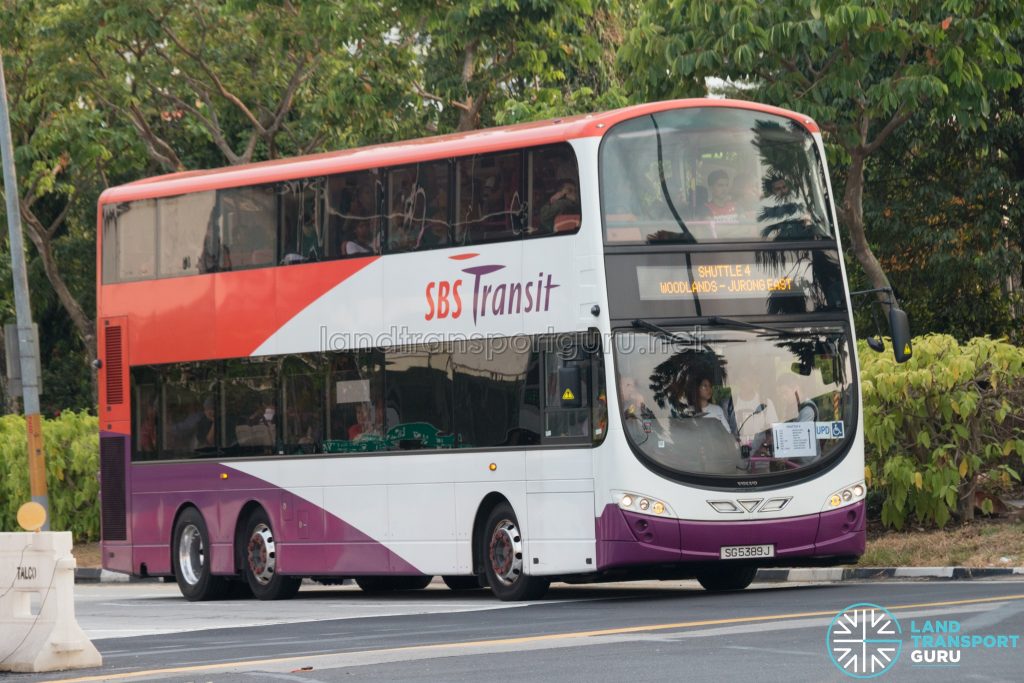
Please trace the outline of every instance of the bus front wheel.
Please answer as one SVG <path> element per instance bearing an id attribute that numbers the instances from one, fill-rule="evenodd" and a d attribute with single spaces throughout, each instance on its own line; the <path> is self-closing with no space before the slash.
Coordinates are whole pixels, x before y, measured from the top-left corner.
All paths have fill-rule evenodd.
<path id="1" fill-rule="evenodd" d="M 697 580 L 705 590 L 717 592 L 722 591 L 741 590 L 750 585 L 756 574 L 758 568 L 750 566 L 737 566 L 733 567 L 721 566 L 712 571 L 703 572 L 697 575 Z"/>
<path id="2" fill-rule="evenodd" d="M 227 581 L 224 577 L 211 575 L 209 549 L 210 548 L 209 535 L 203 518 L 197 509 L 191 507 L 184 510 L 178 518 L 174 526 L 172 560 L 174 574 L 182 595 L 189 601 L 203 601 L 220 599 L 227 596 L 229 588 Z"/>
<path id="3" fill-rule="evenodd" d="M 301 578 L 284 576 L 277 573 L 277 548 L 274 534 L 268 517 L 264 509 L 256 509 L 249 517 L 243 539 L 242 558 L 242 572 L 256 599 L 265 600 L 291 599 L 297 593 L 301 585 Z"/>
<path id="4" fill-rule="evenodd" d="M 494 595 L 504 601 L 514 601 L 533 600 L 541 598 L 549 587 L 549 580 L 541 577 L 531 576 L 525 573 L 525 561 L 523 547 L 523 537 L 515 513 L 509 504 L 502 502 L 491 511 L 484 528 L 485 532 L 482 551 L 484 570 L 489 584 Z"/>

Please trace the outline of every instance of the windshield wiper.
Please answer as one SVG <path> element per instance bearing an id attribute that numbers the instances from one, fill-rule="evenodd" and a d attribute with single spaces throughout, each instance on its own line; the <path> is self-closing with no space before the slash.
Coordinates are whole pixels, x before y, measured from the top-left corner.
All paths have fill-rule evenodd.
<path id="1" fill-rule="evenodd" d="M 675 221 L 681 230 L 681 234 L 678 239 L 672 240 L 688 243 L 697 243 L 696 239 L 683 220 L 676 208 L 669 191 L 665 175 L 661 133 L 656 120 L 652 114 L 651 119 L 656 134 L 658 162 L 658 169 L 660 184 L 663 195 Z"/>
<path id="2" fill-rule="evenodd" d="M 718 324 L 731 325 L 748 329 L 757 330 L 767 330 L 781 335 L 790 336 L 801 336 L 806 333 L 771 326 L 763 324 L 756 324 L 732 318 L 717 316 L 709 316 L 708 321 L 713 324 Z"/>
<path id="3" fill-rule="evenodd" d="M 677 343 L 697 345 L 704 345 L 700 341 L 690 334 L 686 332 L 678 333 L 670 331 L 660 326 L 645 320 L 640 319 L 636 319 L 631 322 L 633 328 L 648 330 Z"/>

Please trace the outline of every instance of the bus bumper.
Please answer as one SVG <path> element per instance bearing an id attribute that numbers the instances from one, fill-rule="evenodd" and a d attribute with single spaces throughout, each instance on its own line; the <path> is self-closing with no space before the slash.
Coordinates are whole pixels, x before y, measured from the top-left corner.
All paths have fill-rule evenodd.
<path id="1" fill-rule="evenodd" d="M 598 570 L 665 564 L 719 562 L 723 546 L 772 545 L 776 556 L 769 562 L 756 561 L 765 564 L 799 566 L 802 560 L 819 565 L 825 557 L 848 558 L 863 554 L 865 547 L 865 505 L 863 501 L 840 509 L 800 517 L 737 522 L 700 521 L 668 519 L 628 512 L 615 505 L 607 505 L 597 522 L 597 560 Z"/>

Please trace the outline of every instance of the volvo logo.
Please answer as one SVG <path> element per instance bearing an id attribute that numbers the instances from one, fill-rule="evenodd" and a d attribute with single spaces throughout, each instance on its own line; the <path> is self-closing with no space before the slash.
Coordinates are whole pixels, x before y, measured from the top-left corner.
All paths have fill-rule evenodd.
<path id="1" fill-rule="evenodd" d="M 750 497 L 731 500 L 709 500 L 705 501 L 717 512 L 723 514 L 738 514 L 758 512 L 777 512 L 783 510 L 791 501 L 793 497 L 783 497 L 766 499 Z"/>

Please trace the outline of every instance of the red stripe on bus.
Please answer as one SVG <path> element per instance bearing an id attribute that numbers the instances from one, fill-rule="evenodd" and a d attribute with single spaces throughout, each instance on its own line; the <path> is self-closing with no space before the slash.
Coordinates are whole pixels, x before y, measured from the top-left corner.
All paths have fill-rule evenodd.
<path id="1" fill-rule="evenodd" d="M 101 309 L 104 316 L 125 315 L 128 319 L 130 366 L 248 356 L 292 318 L 331 289 L 373 263 L 380 257 L 368 257 L 290 266 L 266 268 L 102 286 L 100 292 Z"/>
<path id="2" fill-rule="evenodd" d="M 465 260 L 476 257 L 480 254 L 476 253 L 466 253 L 464 254 L 460 254 L 449 256 L 450 259 L 455 260 Z"/>

